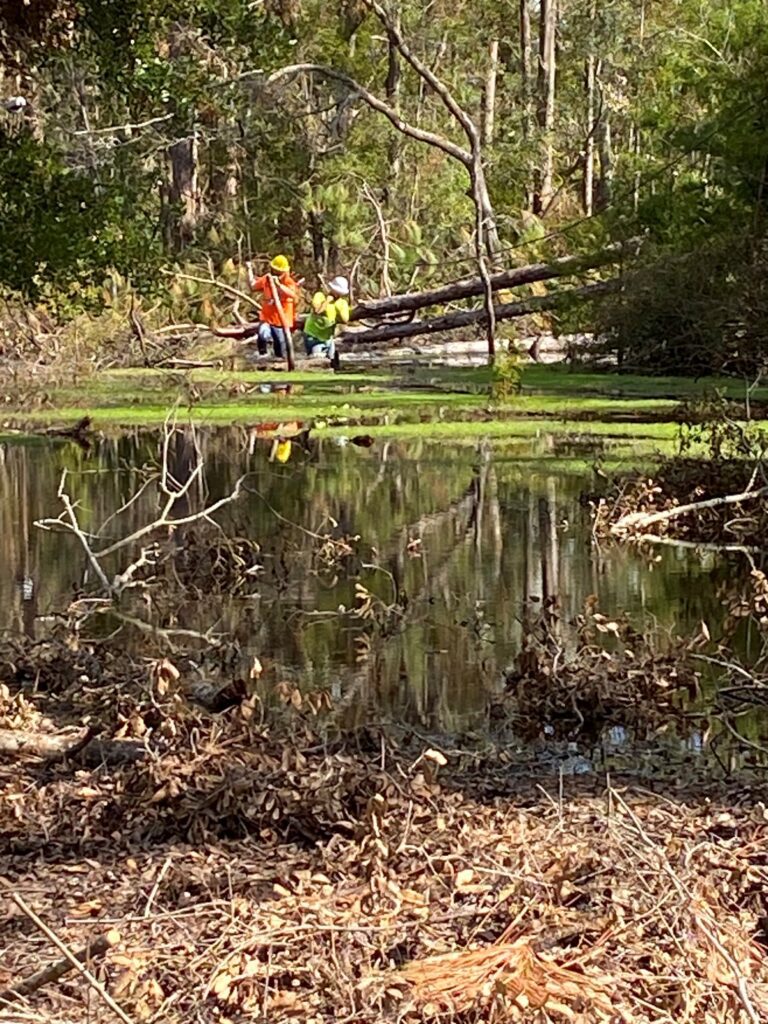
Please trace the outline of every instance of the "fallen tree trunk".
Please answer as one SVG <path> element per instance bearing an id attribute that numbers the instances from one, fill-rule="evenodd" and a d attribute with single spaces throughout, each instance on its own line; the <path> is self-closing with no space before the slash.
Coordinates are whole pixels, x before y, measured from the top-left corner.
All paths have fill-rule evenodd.
<path id="1" fill-rule="evenodd" d="M 576 274 L 615 262 L 624 254 L 636 251 L 640 239 L 634 238 L 629 240 L 612 244 L 598 252 L 584 256 L 571 256 L 558 259 L 548 263 L 539 263 L 511 269 L 492 275 L 490 281 L 494 291 L 505 289 Z M 461 299 L 482 296 L 485 286 L 480 277 L 470 277 L 427 291 L 372 300 L 360 303 L 351 311 L 350 320 L 354 321 L 417 310 L 423 308 Z"/>
<path id="2" fill-rule="evenodd" d="M 623 255 L 636 252 L 641 240 L 633 238 L 626 241 L 614 243 L 597 252 L 583 256 L 568 256 L 545 263 L 532 264 L 490 275 L 491 290 L 496 291 L 574 275 L 616 262 Z M 470 277 L 427 291 L 393 296 L 361 302 L 351 310 L 350 322 L 405 313 L 462 299 L 482 296 L 486 286 L 480 277 Z M 210 329 L 217 336 L 244 341 L 258 333 L 258 322 Z M 406 337 L 410 334 L 391 333 L 386 336 L 393 338 Z M 420 329 L 411 333 L 429 333 Z M 451 330 L 449 326 L 437 329 Z M 481 319 L 469 323 L 485 322 Z M 405 321 L 410 325 L 414 321 Z M 395 327 L 402 326 L 386 324 Z"/>
<path id="3" fill-rule="evenodd" d="M 339 336 L 339 340 L 346 343 L 365 344 L 439 333 L 484 323 L 487 315 L 485 308 L 455 312 L 428 320 L 384 325 L 361 331 L 346 331 Z M 621 283 L 617 278 L 607 281 L 565 290 L 545 296 L 536 296 L 523 300 L 494 307 L 497 322 L 549 310 L 560 309 L 578 301 L 584 301 L 617 291 Z"/>

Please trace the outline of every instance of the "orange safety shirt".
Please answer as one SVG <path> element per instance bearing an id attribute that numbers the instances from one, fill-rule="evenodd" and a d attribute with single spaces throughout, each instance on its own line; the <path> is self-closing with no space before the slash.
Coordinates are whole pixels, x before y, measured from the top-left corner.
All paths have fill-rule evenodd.
<path id="1" fill-rule="evenodd" d="M 260 316 L 261 321 L 277 327 L 283 326 L 277 305 L 274 300 L 272 288 L 268 274 L 255 279 L 252 290 L 263 294 Z M 293 328 L 296 323 L 296 306 L 299 295 L 299 283 L 287 272 L 280 275 L 277 279 L 282 287 L 290 292 L 290 296 L 276 286 L 277 292 L 289 327 Z"/>

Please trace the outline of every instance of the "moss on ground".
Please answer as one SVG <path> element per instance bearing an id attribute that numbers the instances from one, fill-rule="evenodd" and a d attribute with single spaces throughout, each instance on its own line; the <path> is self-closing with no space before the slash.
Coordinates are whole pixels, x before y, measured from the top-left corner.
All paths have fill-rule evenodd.
<path id="1" fill-rule="evenodd" d="M 202 425 L 248 425 L 272 421 L 311 421 L 317 431 L 347 432 L 356 427 L 376 436 L 398 438 L 420 437 L 441 439 L 530 438 L 546 434 L 561 437 L 576 434 L 611 439 L 670 445 L 677 435 L 681 400 L 711 393 L 716 387 L 735 400 L 744 395 L 744 383 L 725 379 L 652 378 L 612 373 L 587 373 L 556 366 L 530 366 L 523 371 L 521 393 L 502 403 L 494 403 L 489 396 L 490 369 L 445 367 L 335 374 L 324 370 L 281 372 L 274 370 L 121 370 L 105 372 L 84 382 L 49 387 L 39 408 L 30 403 L 14 409 L 12 395 L 7 403 L 6 426 L 35 429 L 72 423 L 89 414 L 98 429 L 161 425 L 173 407 Z M 768 402 L 768 388 L 760 388 L 751 394 L 752 403 Z"/>

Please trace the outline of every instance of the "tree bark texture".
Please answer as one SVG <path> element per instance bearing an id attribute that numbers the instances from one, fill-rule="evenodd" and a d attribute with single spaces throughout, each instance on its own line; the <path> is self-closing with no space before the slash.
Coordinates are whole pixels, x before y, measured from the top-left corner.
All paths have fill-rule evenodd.
<path id="1" fill-rule="evenodd" d="M 450 313 L 430 320 L 388 324 L 362 331 L 344 331 L 338 339 L 344 343 L 365 344 L 439 333 L 474 325 L 483 325 L 487 320 L 487 310 L 483 308 Z M 494 320 L 500 321 L 524 316 L 530 314 L 564 307 L 573 302 L 586 301 L 617 291 L 621 284 L 619 278 L 576 288 L 566 289 L 550 295 L 532 297 L 528 299 L 494 307 Z"/>
<path id="2" fill-rule="evenodd" d="M 483 145 L 488 146 L 493 145 L 495 129 L 496 92 L 499 60 L 499 40 L 495 39 L 490 42 L 489 47 L 488 65 L 483 96 L 483 114 L 482 133 Z"/>
<path id="3" fill-rule="evenodd" d="M 522 135 L 525 140 L 530 139 L 532 118 L 531 111 L 531 28 L 529 0 L 519 0 L 519 32 L 520 54 L 519 62 L 520 80 L 520 90 L 522 110 Z M 529 181 L 526 186 L 526 209 L 531 209 L 533 201 L 533 190 Z"/>

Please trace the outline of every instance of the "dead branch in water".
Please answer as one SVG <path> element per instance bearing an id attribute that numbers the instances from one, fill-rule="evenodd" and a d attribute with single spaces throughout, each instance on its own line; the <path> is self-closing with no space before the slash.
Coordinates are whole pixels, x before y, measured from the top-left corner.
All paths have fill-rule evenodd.
<path id="1" fill-rule="evenodd" d="M 166 420 L 162 450 L 162 463 L 156 481 L 164 501 L 158 516 L 130 534 L 94 551 L 94 543 L 101 531 L 86 535 L 79 523 L 76 504 L 64 490 L 68 470 L 63 471 L 57 496 L 65 507 L 60 517 L 37 520 L 34 525 L 43 530 L 63 529 L 77 538 L 104 592 L 114 596 L 135 585 L 134 579 L 139 569 L 156 564 L 157 551 L 154 546 L 141 548 L 139 555 L 126 567 L 110 579 L 104 566 L 104 559 L 135 545 L 145 538 L 163 531 L 170 532 L 177 527 L 211 519 L 217 511 L 235 501 L 241 496 L 244 476 L 237 480 L 232 492 L 198 511 L 174 518 L 172 513 L 175 506 L 188 496 L 194 483 L 202 476 L 204 464 L 197 440 L 193 439 L 195 455 L 195 465 L 183 482 L 175 481 L 170 469 L 169 448 L 171 439 L 176 432 L 175 422 L 171 416 Z M 123 507 L 128 508 L 147 486 L 147 481 Z"/>
<path id="2" fill-rule="evenodd" d="M 651 513 L 633 512 L 622 517 L 611 526 L 610 533 L 614 536 L 624 538 L 637 531 L 654 533 L 647 528 L 662 523 L 666 523 L 683 515 L 694 514 L 707 510 L 756 500 L 768 495 L 768 485 L 760 488 L 745 491 L 741 493 L 722 496 L 678 506 L 673 508 Z"/>

